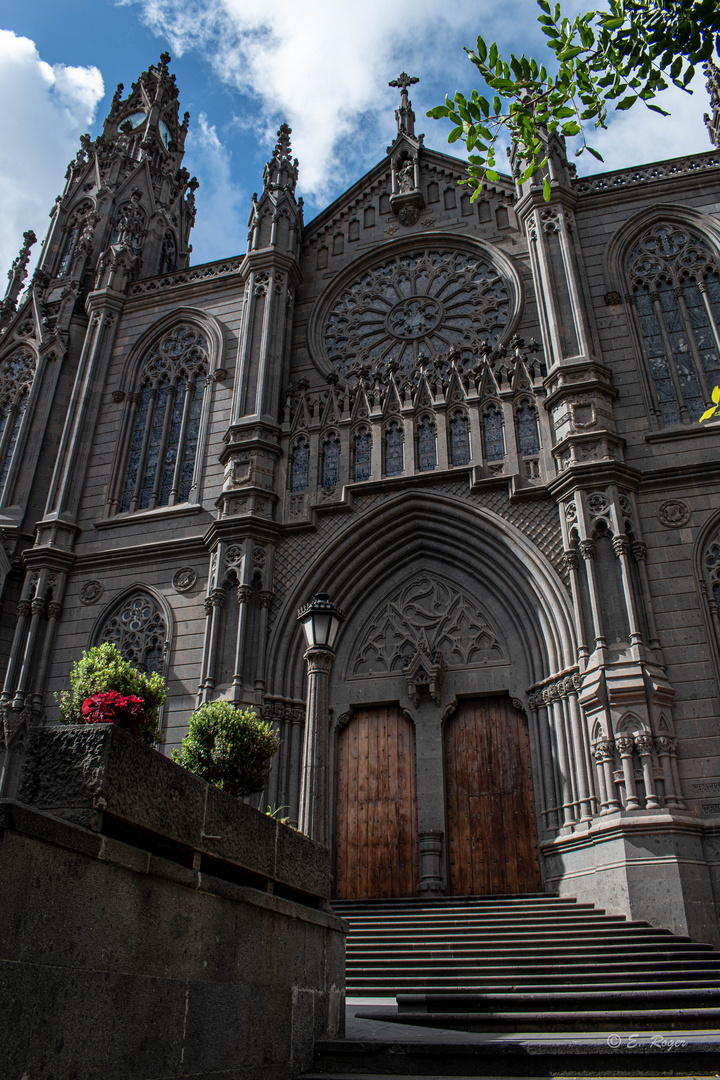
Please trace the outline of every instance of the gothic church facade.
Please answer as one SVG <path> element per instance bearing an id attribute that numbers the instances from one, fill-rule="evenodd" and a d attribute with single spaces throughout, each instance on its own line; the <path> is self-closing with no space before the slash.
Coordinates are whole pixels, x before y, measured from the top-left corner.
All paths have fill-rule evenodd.
<path id="1" fill-rule="evenodd" d="M 716 943 L 720 894 L 720 476 L 720 422 L 697 423 L 720 379 L 720 157 L 717 150 L 630 170 L 577 179 L 559 139 L 549 139 L 550 202 L 538 184 L 503 175 L 473 202 L 462 185 L 463 162 L 426 147 L 415 131 L 406 75 L 401 77 L 396 140 L 374 168 L 306 225 L 287 128 L 283 126 L 250 211 L 247 254 L 191 268 L 188 253 L 196 183 L 181 165 L 188 118 L 179 119 L 177 88 L 165 54 L 123 95 L 119 86 L 100 137 L 83 140 L 56 205 L 37 269 L 22 295 L 31 234 L 11 272 L 0 337 L 0 566 L 4 795 L 13 794 L 27 732 L 57 716 L 52 693 L 65 689 L 70 665 L 90 646 L 110 639 L 138 666 L 164 673 L 169 689 L 163 720 L 166 753 L 180 742 L 195 704 L 221 697 L 255 708 L 278 727 L 282 741 L 263 800 L 298 816 L 307 676 L 297 609 L 322 590 L 345 614 L 329 678 L 328 818 L 338 896 L 561 892 Z M 718 72 L 710 71 L 711 137 L 718 143 Z"/>

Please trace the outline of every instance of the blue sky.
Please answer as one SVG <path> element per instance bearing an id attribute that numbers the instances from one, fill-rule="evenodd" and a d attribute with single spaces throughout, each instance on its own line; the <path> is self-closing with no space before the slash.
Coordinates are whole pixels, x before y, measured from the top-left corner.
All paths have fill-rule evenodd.
<path id="1" fill-rule="evenodd" d="M 192 235 L 194 264 L 244 252 L 250 198 L 258 186 L 280 122 L 287 121 L 293 127 L 293 148 L 300 160 L 299 193 L 305 197 L 307 221 L 380 159 L 393 136 L 397 92 L 386 85 L 404 69 L 422 80 L 411 92 L 419 129 L 430 146 L 445 150 L 447 127 L 423 114 L 455 89 L 471 90 L 474 70 L 462 50 L 481 32 L 488 39 L 497 38 L 505 51 L 538 52 L 542 41 L 533 0 L 415 0 L 412 5 L 392 0 L 26 0 L 0 0 L 0 181 L 3 197 L 0 225 L 0 287 L 26 228 L 34 228 L 40 239 L 47 228 L 47 215 L 62 186 L 65 169 L 84 130 L 96 136 L 118 81 L 127 86 L 167 48 L 179 85 L 181 110 L 192 113 L 185 164 L 200 180 L 197 224 Z M 701 80 L 693 97 L 668 91 L 672 119 L 664 120 L 640 107 L 618 116 L 593 142 L 606 158 L 604 166 L 582 158 L 579 171 L 601 171 L 710 149 L 701 116 L 708 106 Z M 584 7 L 579 0 L 569 0 L 568 12 Z"/>

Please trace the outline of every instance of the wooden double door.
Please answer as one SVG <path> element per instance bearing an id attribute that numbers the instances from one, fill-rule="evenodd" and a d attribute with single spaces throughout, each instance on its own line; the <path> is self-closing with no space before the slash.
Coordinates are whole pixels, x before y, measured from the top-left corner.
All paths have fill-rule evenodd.
<path id="1" fill-rule="evenodd" d="M 504 696 L 463 700 L 444 726 L 444 744 L 449 886 L 452 895 L 515 894 L 542 891 L 529 738 L 526 715 L 513 706 L 509 698 Z"/>
<path id="2" fill-rule="evenodd" d="M 433 826 L 443 831 L 446 836 L 449 892 L 453 895 L 482 895 L 539 891 L 541 886 L 527 718 L 505 696 L 462 701 L 442 728 L 442 754 L 438 730 L 437 787 L 431 800 L 433 807 L 443 806 L 438 794 L 444 785 L 446 815 Z M 356 899 L 416 895 L 418 884 L 418 807 L 415 760 L 416 750 L 415 725 L 397 706 L 383 706 L 357 711 L 339 734 L 337 756 L 336 896 Z M 428 819 L 428 809 L 422 808 L 424 821 Z"/>

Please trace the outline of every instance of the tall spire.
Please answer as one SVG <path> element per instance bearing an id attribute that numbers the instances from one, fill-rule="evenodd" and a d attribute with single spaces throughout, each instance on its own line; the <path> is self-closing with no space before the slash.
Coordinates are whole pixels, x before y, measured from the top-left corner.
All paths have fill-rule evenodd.
<path id="1" fill-rule="evenodd" d="M 265 167 L 263 176 L 264 186 L 264 192 L 286 190 L 291 194 L 294 194 L 298 176 L 298 160 L 291 157 L 291 146 L 290 137 L 292 129 L 284 122 L 277 132 L 278 140 L 271 159 Z"/>
<path id="2" fill-rule="evenodd" d="M 389 82 L 389 87 L 399 87 L 401 91 L 401 99 L 399 108 L 395 112 L 398 134 L 404 134 L 414 137 L 415 133 L 414 128 L 415 116 L 408 95 L 408 87 L 419 82 L 419 77 L 410 77 L 404 71 L 398 78 Z"/>
<path id="3" fill-rule="evenodd" d="M 704 71 L 707 79 L 706 85 L 710 98 L 710 104 L 713 110 L 712 115 L 705 113 L 704 118 L 712 144 L 720 149 L 720 68 L 710 59 L 704 65 Z"/>
<path id="4" fill-rule="evenodd" d="M 8 274 L 9 284 L 4 298 L 0 306 L 0 326 L 5 325 L 16 311 L 18 297 L 27 276 L 27 267 L 30 255 L 30 249 L 37 239 L 35 234 L 31 229 L 23 234 L 23 245 L 18 255 L 14 261 Z"/>

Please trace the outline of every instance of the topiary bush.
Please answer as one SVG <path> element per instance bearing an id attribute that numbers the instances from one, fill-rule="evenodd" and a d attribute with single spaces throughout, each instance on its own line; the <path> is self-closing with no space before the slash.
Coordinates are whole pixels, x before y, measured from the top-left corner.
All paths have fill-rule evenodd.
<path id="1" fill-rule="evenodd" d="M 152 744 L 160 744 L 159 712 L 167 693 L 165 681 L 158 673 L 146 674 L 136 669 L 120 653 L 114 644 L 105 642 L 83 653 L 82 658 L 74 663 L 70 673 L 70 690 L 54 695 L 60 707 L 59 719 L 62 723 L 77 724 L 88 722 L 114 722 L 128 729 L 142 741 Z M 114 700 L 107 697 L 113 691 L 126 698 L 141 699 L 145 723 L 132 722 L 124 723 L 117 708 L 110 708 Z M 105 695 L 106 701 L 98 702 L 98 695 Z M 85 704 L 91 700 L 95 698 L 94 707 Z"/>
<path id="2" fill-rule="evenodd" d="M 261 791 L 267 783 L 272 758 L 279 748 L 280 741 L 271 724 L 258 718 L 253 710 L 242 710 L 223 699 L 202 705 L 190 718 L 188 734 L 183 740 L 181 749 L 172 751 L 173 760 L 219 788 L 236 797 L 243 797 Z"/>

